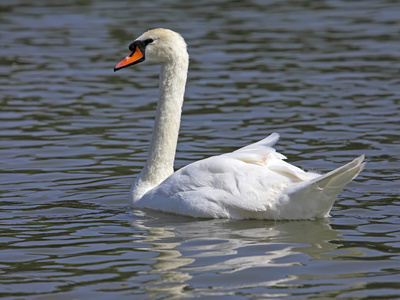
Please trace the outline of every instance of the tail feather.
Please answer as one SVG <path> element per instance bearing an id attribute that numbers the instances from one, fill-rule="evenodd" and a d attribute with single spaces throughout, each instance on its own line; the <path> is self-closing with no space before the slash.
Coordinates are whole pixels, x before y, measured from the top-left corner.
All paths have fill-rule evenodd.
<path id="1" fill-rule="evenodd" d="M 362 163 L 364 159 L 364 155 L 362 155 L 351 162 L 328 173 L 322 176 L 315 179 L 314 180 L 313 184 L 316 184 L 320 189 L 324 189 L 325 187 L 334 188 L 342 188 L 351 181 L 364 169 L 365 163 Z"/>
<path id="2" fill-rule="evenodd" d="M 298 187 L 287 193 L 292 201 L 292 205 L 295 205 L 298 209 L 299 214 L 305 216 L 310 216 L 307 218 L 321 218 L 328 217 L 331 209 L 337 197 L 344 187 L 346 185 L 356 177 L 365 167 L 365 163 L 363 163 L 364 155 L 362 155 L 351 162 L 328 173 L 298 186 Z"/>

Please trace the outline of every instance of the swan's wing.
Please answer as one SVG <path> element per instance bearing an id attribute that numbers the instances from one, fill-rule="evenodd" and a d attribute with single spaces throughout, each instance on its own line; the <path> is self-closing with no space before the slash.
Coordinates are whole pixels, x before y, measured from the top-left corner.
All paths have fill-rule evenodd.
<path id="1" fill-rule="evenodd" d="M 267 148 L 269 149 L 273 147 L 279 139 L 280 135 L 278 133 L 274 132 L 267 137 L 259 141 L 241 148 L 233 152 L 240 152 L 246 150 L 251 150 Z"/>
<path id="2" fill-rule="evenodd" d="M 278 153 L 272 147 L 279 139 L 279 133 L 272 133 L 271 135 L 264 139 L 239 149 L 231 153 L 224 154 L 225 155 L 251 163 L 262 164 L 266 157 L 272 155 L 279 159 L 287 159 L 284 155 Z"/>
<path id="3" fill-rule="evenodd" d="M 138 207 L 145 207 L 169 212 L 197 217 L 210 217 L 215 218 L 230 217 L 236 213 L 238 218 L 242 218 L 251 213 L 267 211 L 274 203 L 277 197 L 289 184 L 303 181 L 310 178 L 304 171 L 283 161 L 284 156 L 276 152 L 271 146 L 279 139 L 279 134 L 273 134 L 265 139 L 230 153 L 205 159 L 191 164 L 177 171 L 158 186 L 146 193 L 138 203 Z"/>
<path id="4" fill-rule="evenodd" d="M 240 160 L 247 163 L 260 165 L 265 167 L 273 171 L 287 175 L 300 180 L 305 180 L 310 179 L 309 175 L 301 169 L 297 167 L 283 161 L 286 157 L 278 152 L 272 147 L 279 139 L 279 133 L 272 133 L 271 135 L 264 139 L 260 141 L 239 149 L 231 153 L 226 154 L 224 155 L 234 159 Z"/>
<path id="5" fill-rule="evenodd" d="M 255 212 L 264 211 L 267 209 L 264 203 L 264 197 L 260 194 L 266 188 L 259 179 L 261 175 L 264 171 L 262 166 L 247 163 L 222 155 L 208 158 L 191 164 L 177 171 L 156 187 L 145 194 L 136 204 L 137 207 L 144 207 L 169 212 L 196 217 L 213 218 L 227 218 L 232 217 L 232 212 Z"/>

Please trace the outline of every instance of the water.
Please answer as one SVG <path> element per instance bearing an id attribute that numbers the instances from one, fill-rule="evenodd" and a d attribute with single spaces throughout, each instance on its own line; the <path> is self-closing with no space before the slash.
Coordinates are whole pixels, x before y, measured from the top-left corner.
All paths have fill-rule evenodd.
<path id="1" fill-rule="evenodd" d="M 211 1 L 41 1 L 16 1 L 0 2 L 0 71 L 1 93 L 0 130 L 1 200 L 0 297 L 7 299 L 172 299 L 188 297 L 243 299 L 304 299 L 309 298 L 400 299 L 400 240 L 399 163 L 400 35 L 399 6 L 396 1 Z M 166 27 L 182 33 L 189 45 L 190 71 L 176 163 L 177 168 L 196 160 L 238 148 L 276 131 L 283 136 L 276 147 L 295 165 L 326 172 L 364 153 L 367 158 L 367 167 L 358 178 L 344 189 L 327 220 L 287 222 L 215 220 L 197 220 L 146 211 L 130 212 L 127 203 L 129 186 L 145 161 L 156 102 L 159 66 L 145 63 L 113 74 L 113 68 L 128 52 L 129 43 L 147 28 Z"/>

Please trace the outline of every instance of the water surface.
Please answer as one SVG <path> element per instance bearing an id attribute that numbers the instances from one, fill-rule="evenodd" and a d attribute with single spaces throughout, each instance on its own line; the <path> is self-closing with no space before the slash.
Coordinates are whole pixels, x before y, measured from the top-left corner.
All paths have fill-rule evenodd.
<path id="1" fill-rule="evenodd" d="M 399 5 L 394 1 L 198 1 L 68 1 L 44 1 L 14 1 L 0 5 L 0 36 L 3 43 L 0 49 L 0 167 L 0 227 L 0 297 L 12 299 L 148 299 L 171 299 L 189 297 L 244 299 L 304 299 L 309 298 L 398 299 L 400 294 L 399 114 L 400 84 Z M 129 187 L 145 162 L 156 103 L 159 66 L 145 63 L 113 74 L 113 68 L 128 52 L 129 43 L 144 31 L 156 27 L 166 27 L 182 33 L 189 45 L 190 69 L 176 162 L 176 169 L 199 159 L 233 150 L 260 139 L 275 131 L 282 135 L 276 149 L 286 155 L 291 163 L 304 168 L 327 172 L 363 153 L 367 158 L 367 168 L 344 189 L 327 220 L 284 222 L 261 221 L 198 220 L 146 211 L 130 211 L 127 203 Z"/>

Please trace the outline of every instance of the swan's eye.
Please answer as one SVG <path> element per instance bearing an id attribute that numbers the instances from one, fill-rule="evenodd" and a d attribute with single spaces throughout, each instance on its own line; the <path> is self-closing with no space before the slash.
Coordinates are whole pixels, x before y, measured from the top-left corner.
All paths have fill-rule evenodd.
<path id="1" fill-rule="evenodd" d="M 146 39 L 144 42 L 145 46 L 146 46 L 151 43 L 155 41 L 154 40 L 150 38 L 151 39 Z"/>
<path id="2" fill-rule="evenodd" d="M 133 51 L 137 48 L 135 47 L 139 47 L 143 53 L 145 47 L 149 44 L 153 42 L 154 42 L 154 40 L 150 38 L 142 41 L 138 40 L 137 40 L 132 43 L 129 46 L 129 50 L 131 51 Z"/>

